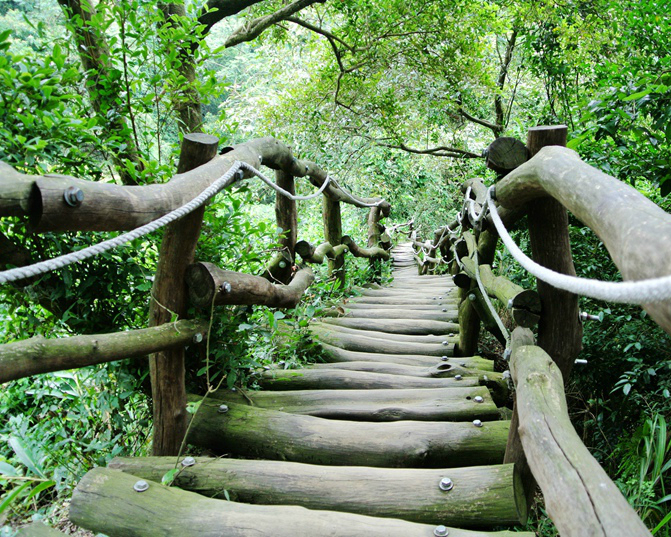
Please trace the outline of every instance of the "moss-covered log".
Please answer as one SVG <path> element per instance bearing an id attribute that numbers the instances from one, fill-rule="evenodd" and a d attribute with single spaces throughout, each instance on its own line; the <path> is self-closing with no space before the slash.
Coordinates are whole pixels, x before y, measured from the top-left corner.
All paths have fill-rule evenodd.
<path id="1" fill-rule="evenodd" d="M 517 391 L 516 396 L 521 441 L 530 467 L 543 492 L 547 510 L 562 536 L 573 537 L 624 537 L 651 535 L 648 530 L 616 486 L 584 445 L 572 425 L 568 413 L 564 390 L 564 383 L 558 365 L 538 346 L 521 346 L 513 352 L 511 359 L 511 370 Z"/>
<path id="2" fill-rule="evenodd" d="M 353 256 L 358 257 L 372 259 L 379 259 L 388 260 L 390 256 L 388 252 L 382 248 L 375 246 L 365 248 L 358 246 L 352 238 L 348 236 L 343 236 L 341 240 L 341 244 L 346 246 L 352 254 Z"/>
<path id="3" fill-rule="evenodd" d="M 97 468 L 86 474 L 74 492 L 70 509 L 70 517 L 73 522 L 94 532 L 116 537 L 150 537 L 172 535 L 187 537 L 292 537 L 304 535 L 327 535 L 331 537 L 351 537 L 356 534 L 371 537 L 431 537 L 436 526 L 395 519 L 308 509 L 298 506 L 283 506 L 251 505 L 208 498 L 176 487 L 166 487 L 153 481 L 148 481 L 149 489 L 139 494 L 132 489 L 139 477 L 115 469 Z M 496 532 L 490 533 L 449 527 L 449 537 L 531 537 L 530 533 Z"/>
<path id="4" fill-rule="evenodd" d="M 201 337 L 207 329 L 207 322 L 183 320 L 173 323 L 168 323 L 155 327 L 108 334 L 88 335 L 49 339 L 37 337 L 0 346 L 0 383 L 42 373 L 77 368 L 129 358 L 143 357 L 159 350 L 192 344 L 194 337 Z"/>
<path id="5" fill-rule="evenodd" d="M 469 384 L 464 379 L 453 387 L 428 389 L 423 388 L 385 389 L 348 389 L 348 385 L 335 389 L 318 389 L 283 391 L 248 391 L 245 395 L 227 390 L 220 390 L 210 395 L 216 399 L 241 404 L 250 404 L 255 407 L 332 419 L 341 419 L 357 421 L 395 421 L 402 420 L 435 421 L 493 420 L 499 418 L 499 413 L 486 388 L 477 386 L 477 378 Z M 404 377 L 396 375 L 388 375 L 402 380 L 407 379 L 433 380 L 419 377 Z M 475 407 L 471 402 L 475 396 L 481 396 L 484 401 Z M 361 372 L 323 370 L 320 372 L 357 373 Z"/>
<path id="6" fill-rule="evenodd" d="M 347 318 L 327 317 L 320 320 L 322 323 L 331 324 L 353 329 L 366 330 L 371 330 L 379 332 L 393 332 L 397 334 L 422 335 L 456 333 L 459 328 L 457 323 L 431 320 L 392 319 L 370 318 Z"/>
<path id="7" fill-rule="evenodd" d="M 47 526 L 41 522 L 37 521 L 23 527 L 17 532 L 16 537 L 64 537 L 68 535 L 52 527 Z"/>
<path id="8" fill-rule="evenodd" d="M 445 361 L 434 359 L 434 365 L 426 366 L 401 364 L 397 363 L 368 361 L 348 362 L 337 362 L 311 365 L 309 369 L 318 369 L 359 371 L 416 377 L 435 378 L 453 377 L 456 375 L 481 377 L 483 374 L 496 377 L 503 374 L 492 372 L 493 362 L 480 357 L 456 358 L 452 357 Z M 476 369 L 481 365 L 489 369 Z"/>
<path id="9" fill-rule="evenodd" d="M 385 362 L 399 364 L 423 366 L 432 366 L 436 364 L 437 360 L 446 361 L 452 361 L 452 358 L 447 353 L 438 358 L 434 356 L 421 355 L 415 354 L 396 354 L 369 352 L 351 351 L 320 342 L 319 346 L 322 351 L 322 357 L 327 362 L 341 362 L 366 361 Z M 492 362 L 479 357 L 475 357 L 474 368 L 486 370 L 493 367 Z M 459 359 L 461 363 L 465 359 Z M 467 356 L 466 360 L 470 360 Z"/>
<path id="10" fill-rule="evenodd" d="M 317 369 L 296 369 L 292 370 L 272 369 L 262 371 L 257 379 L 258 384 L 264 389 L 273 390 L 311 390 L 338 389 L 342 390 L 361 389 L 373 390 L 380 389 L 431 388 L 440 388 L 466 386 L 475 386 L 479 384 L 477 377 L 463 377 L 460 381 L 450 377 L 421 377 L 356 371 Z"/>
<path id="11" fill-rule="evenodd" d="M 454 344 L 459 339 L 452 336 L 447 336 L 438 343 L 425 343 L 412 338 L 427 337 L 431 336 L 406 336 L 406 341 L 386 339 L 379 339 L 333 329 L 334 325 L 318 324 L 312 324 L 309 330 L 316 339 L 330 345 L 340 347 L 347 350 L 367 352 L 373 352 L 395 354 L 406 354 L 415 353 L 433 356 L 452 355 L 454 348 Z"/>
<path id="12" fill-rule="evenodd" d="M 324 509 L 427 523 L 480 528 L 523 523 L 526 517 L 526 503 L 513 465 L 481 466 L 467 468 L 437 469 L 396 469 L 357 467 L 333 467 L 278 461 L 260 461 L 195 457 L 195 465 L 181 469 L 175 481 L 175 486 L 209 497 L 224 498 L 224 489 L 232 501 L 266 505 L 298 505 L 311 509 Z M 109 466 L 151 481 L 158 481 L 175 466 L 175 459 L 164 457 L 114 459 Z M 448 492 L 443 491 L 436 485 L 448 475 L 455 486 Z"/>
<path id="13" fill-rule="evenodd" d="M 329 242 L 325 242 L 316 247 L 315 247 L 306 241 L 300 241 L 296 243 L 296 253 L 298 253 L 305 262 L 318 264 L 322 264 L 325 259 L 333 260 L 340 256 L 348 251 L 348 247 L 343 244 L 332 246 Z"/>
<path id="14" fill-rule="evenodd" d="M 391 467 L 454 467 L 500 463 L 504 454 L 509 422 L 505 421 L 484 422 L 480 428 L 469 422 L 432 422 L 404 421 L 376 423 L 325 419 L 239 405 L 229 404 L 227 413 L 219 413 L 220 403 L 213 399 L 205 399 L 193 419 L 188 440 L 191 444 L 218 452 L 269 459 L 332 465 Z M 472 405 L 481 405 L 473 399 Z"/>
<path id="15" fill-rule="evenodd" d="M 263 277 L 223 270 L 211 263 L 201 262 L 190 265 L 187 271 L 186 279 L 189 290 L 189 297 L 193 305 L 206 308 L 210 308 L 213 302 L 217 305 L 247 305 L 256 304 L 282 308 L 293 308 L 300 300 L 308 287 L 314 279 L 314 275 L 311 269 L 306 268 L 297 272 L 290 284 L 286 285 L 273 284 Z"/>

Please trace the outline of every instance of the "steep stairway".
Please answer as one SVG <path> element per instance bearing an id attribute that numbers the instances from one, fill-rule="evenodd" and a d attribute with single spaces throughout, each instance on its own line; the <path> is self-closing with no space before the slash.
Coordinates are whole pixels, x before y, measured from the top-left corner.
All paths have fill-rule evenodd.
<path id="1" fill-rule="evenodd" d="M 326 363 L 299 370 L 266 370 L 259 379 L 262 391 L 245 393 L 220 391 L 203 400 L 190 428 L 188 441 L 214 456 L 184 457 L 175 468 L 175 457 L 117 458 L 106 468 L 94 469 L 82 480 L 73 497 L 71 516 L 76 523 L 112 537 L 156 535 L 297 536 L 400 536 L 404 537 L 514 535 L 505 528 L 526 520 L 526 503 L 514 465 L 502 464 L 510 422 L 501 419 L 497 403 L 505 398 L 506 383 L 490 361 L 479 357 L 453 357 L 458 334 L 456 289 L 448 276 L 418 276 L 409 242 L 393 249 L 393 282 L 386 288 L 367 289 L 333 310 L 332 315 L 311 322 L 310 330 L 322 348 Z M 161 478 L 171 472 L 176 487 L 160 486 Z"/>

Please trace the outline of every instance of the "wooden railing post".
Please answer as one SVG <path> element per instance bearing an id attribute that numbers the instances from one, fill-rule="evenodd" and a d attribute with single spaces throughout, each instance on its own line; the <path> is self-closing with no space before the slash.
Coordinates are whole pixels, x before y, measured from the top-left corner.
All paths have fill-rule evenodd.
<path id="1" fill-rule="evenodd" d="M 575 359 L 582 347 L 582 327 L 579 321 L 578 296 L 556 289 L 539 280 L 538 289 L 541 301 L 542 312 L 538 330 L 538 344 L 557 364 L 566 383 L 569 376 Z M 575 275 L 568 230 L 568 217 L 566 209 L 556 200 L 549 198 L 542 198 L 529 203 L 529 225 L 530 241 L 533 259 L 538 263 L 552 270 L 566 274 Z M 542 148 L 551 145 L 566 146 L 567 126 L 542 126 L 529 129 L 527 144 L 531 158 Z"/>
<path id="2" fill-rule="evenodd" d="M 381 208 L 376 206 L 370 209 L 367 221 L 368 227 L 367 247 L 370 248 L 375 247 L 379 247 L 381 242 L 382 230 L 379 222 L 383 215 Z M 375 281 L 379 281 L 381 274 L 381 264 L 379 259 L 375 258 L 369 259 L 370 270 Z"/>
<path id="3" fill-rule="evenodd" d="M 341 244 L 342 236 L 342 227 L 340 202 L 332 199 L 327 196 L 323 196 L 323 212 L 324 232 L 325 240 L 334 247 Z M 345 262 L 344 255 L 340 254 L 333 260 L 329 259 L 328 263 L 329 267 L 329 274 L 333 275 L 340 282 L 341 288 L 345 283 Z"/>
<path id="4" fill-rule="evenodd" d="M 292 273 L 292 265 L 295 260 L 295 246 L 297 239 L 297 214 L 296 201 L 290 199 L 279 193 L 276 194 L 275 210 L 277 225 L 285 235 L 280 239 L 280 243 L 291 261 L 291 263 L 280 264 L 275 267 L 272 272 L 273 279 L 285 284 L 289 283 Z M 275 174 L 276 178 L 276 184 L 290 193 L 295 195 L 295 185 L 294 176 L 282 170 L 277 170 Z"/>
<path id="5" fill-rule="evenodd" d="M 187 310 L 187 290 L 185 282 L 186 267 L 193 262 L 196 244 L 200 234 L 204 211 L 202 207 L 166 227 L 161 244 L 157 269 L 153 285 L 149 325 L 154 326 L 169 322 L 173 316 L 184 317 Z M 154 455 L 176 455 L 185 434 L 187 422 L 184 353 L 183 346 L 153 354 L 150 358 L 150 369 L 152 389 L 154 429 L 152 451 Z M 189 171 L 211 160 L 217 153 L 218 139 L 210 135 L 197 133 L 185 135 L 182 145 L 178 167 L 178 173 Z"/>

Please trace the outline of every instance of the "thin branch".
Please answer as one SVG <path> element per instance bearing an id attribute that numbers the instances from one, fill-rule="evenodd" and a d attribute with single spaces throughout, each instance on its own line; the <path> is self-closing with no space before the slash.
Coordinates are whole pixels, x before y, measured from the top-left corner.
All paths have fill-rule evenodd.
<path id="1" fill-rule="evenodd" d="M 377 143 L 378 146 L 401 150 L 415 154 L 424 154 L 434 156 L 457 158 L 482 158 L 482 154 L 477 154 L 470 151 L 460 149 L 446 146 L 439 146 L 422 150 L 409 147 L 403 143 L 395 144 L 391 144 Z"/>
<path id="2" fill-rule="evenodd" d="M 495 124 L 486 120 L 481 119 L 473 116 L 468 113 L 460 106 L 458 110 L 461 115 L 467 120 L 485 127 L 491 130 L 497 135 L 503 131 L 503 126 Z"/>
<path id="3" fill-rule="evenodd" d="M 353 47 L 337 36 L 326 30 L 320 27 L 314 25 L 296 17 L 289 17 L 284 20 L 292 22 L 309 30 L 318 34 L 322 35 L 330 40 L 336 41 L 337 42 L 350 51 L 353 51 Z"/>
<path id="4" fill-rule="evenodd" d="M 284 20 L 305 8 L 316 3 L 322 3 L 327 0 L 295 0 L 294 2 L 280 9 L 274 13 L 260 17 L 246 23 L 230 35 L 224 45 L 229 48 L 244 42 L 252 41 L 268 28 L 273 25 Z"/>

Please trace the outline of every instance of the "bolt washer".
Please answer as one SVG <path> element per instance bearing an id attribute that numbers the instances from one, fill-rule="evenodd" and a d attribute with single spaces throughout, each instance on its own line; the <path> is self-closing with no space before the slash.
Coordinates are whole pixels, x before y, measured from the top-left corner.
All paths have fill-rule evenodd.
<path id="1" fill-rule="evenodd" d="M 185 457 L 181 462 L 182 466 L 185 467 L 189 467 L 195 465 L 196 461 L 195 458 L 188 456 L 190 457 Z"/>
<path id="2" fill-rule="evenodd" d="M 443 477 L 439 483 L 439 488 L 443 491 L 449 491 L 454 487 L 454 483 L 451 479 L 447 477 Z"/>
<path id="3" fill-rule="evenodd" d="M 449 535 L 449 531 L 448 530 L 445 526 L 441 525 L 440 525 L 435 528 L 433 534 L 437 537 L 445 537 Z"/>
<path id="4" fill-rule="evenodd" d="M 228 412 L 229 411 L 229 407 L 227 405 L 223 404 L 219 406 L 218 411 L 218 412 L 223 414 Z"/>
<path id="5" fill-rule="evenodd" d="M 149 486 L 148 482 L 143 480 L 139 480 L 134 484 L 133 489 L 137 492 L 143 492 L 147 490 L 148 490 Z"/>

